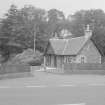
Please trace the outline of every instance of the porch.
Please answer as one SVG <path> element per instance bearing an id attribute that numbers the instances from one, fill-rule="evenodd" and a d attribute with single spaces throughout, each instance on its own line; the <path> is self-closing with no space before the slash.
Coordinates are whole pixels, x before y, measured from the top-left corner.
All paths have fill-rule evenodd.
<path id="1" fill-rule="evenodd" d="M 46 55 L 44 58 L 44 66 L 47 66 L 45 67 L 56 69 L 54 68 L 59 69 L 63 69 L 64 59 L 64 57 L 63 56 L 55 55 Z"/>

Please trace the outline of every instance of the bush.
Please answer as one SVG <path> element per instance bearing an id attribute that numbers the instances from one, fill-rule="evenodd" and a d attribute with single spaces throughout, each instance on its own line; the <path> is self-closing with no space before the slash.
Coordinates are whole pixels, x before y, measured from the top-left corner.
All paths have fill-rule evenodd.
<path id="1" fill-rule="evenodd" d="M 28 49 L 24 51 L 24 52 L 17 55 L 13 58 L 13 62 L 17 62 L 31 65 L 32 66 L 37 66 L 41 65 L 42 61 L 43 61 L 43 57 L 41 53 L 38 51 L 37 51 L 34 53 L 32 49 Z"/>

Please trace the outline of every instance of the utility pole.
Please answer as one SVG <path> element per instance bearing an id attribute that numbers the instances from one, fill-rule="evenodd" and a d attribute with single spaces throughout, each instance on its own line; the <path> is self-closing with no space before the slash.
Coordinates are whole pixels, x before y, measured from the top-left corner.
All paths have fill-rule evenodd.
<path id="1" fill-rule="evenodd" d="M 36 51 L 36 37 L 38 31 L 39 33 L 39 28 L 37 24 L 38 23 L 34 23 L 34 55 Z"/>
<path id="2" fill-rule="evenodd" d="M 36 47 L 36 25 L 34 23 L 34 53 L 35 55 Z"/>
<path id="3" fill-rule="evenodd" d="M 36 32 L 34 30 L 34 53 L 35 55 L 36 46 L 36 42 L 35 44 L 36 40 L 35 37 L 36 39 Z"/>

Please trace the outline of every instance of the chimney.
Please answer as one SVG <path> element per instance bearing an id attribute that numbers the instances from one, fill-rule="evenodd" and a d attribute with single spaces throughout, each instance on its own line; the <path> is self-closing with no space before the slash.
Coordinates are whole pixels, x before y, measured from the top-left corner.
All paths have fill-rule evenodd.
<path id="1" fill-rule="evenodd" d="M 58 40 L 59 38 L 56 32 L 51 39 L 52 40 Z"/>
<path id="2" fill-rule="evenodd" d="M 90 26 L 89 23 L 86 27 L 85 31 L 84 29 L 85 37 L 87 39 L 91 38 L 92 34 L 92 29 L 91 31 Z"/>
<path id="3" fill-rule="evenodd" d="M 56 34 L 55 32 L 54 39 L 59 39 L 57 32 Z"/>

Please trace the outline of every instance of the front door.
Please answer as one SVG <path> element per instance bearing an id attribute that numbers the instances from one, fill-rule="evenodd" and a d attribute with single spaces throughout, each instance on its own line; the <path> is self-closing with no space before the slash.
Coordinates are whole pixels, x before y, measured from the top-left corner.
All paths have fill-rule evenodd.
<path id="1" fill-rule="evenodd" d="M 58 57 L 54 56 L 54 67 L 57 67 L 57 58 Z"/>

